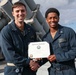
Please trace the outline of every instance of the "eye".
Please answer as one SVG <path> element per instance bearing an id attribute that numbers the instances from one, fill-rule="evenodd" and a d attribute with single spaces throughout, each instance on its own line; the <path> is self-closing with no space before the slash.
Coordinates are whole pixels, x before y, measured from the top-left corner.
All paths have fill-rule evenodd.
<path id="1" fill-rule="evenodd" d="M 20 12 L 18 11 L 20 10 L 16 10 L 16 13 Z"/>
<path id="2" fill-rule="evenodd" d="M 21 12 L 25 12 L 25 10 L 21 10 Z"/>

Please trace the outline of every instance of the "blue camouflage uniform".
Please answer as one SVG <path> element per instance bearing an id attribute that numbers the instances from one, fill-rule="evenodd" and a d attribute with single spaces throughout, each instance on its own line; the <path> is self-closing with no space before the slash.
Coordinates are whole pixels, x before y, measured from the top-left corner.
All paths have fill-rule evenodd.
<path id="1" fill-rule="evenodd" d="M 50 54 L 55 54 L 56 58 L 56 61 L 55 61 L 51 63 L 50 61 L 51 65 L 48 69 L 49 73 L 49 75 L 76 75 L 75 63 L 73 62 L 75 62 L 76 52 L 76 36 L 74 31 L 70 28 L 59 25 L 59 28 L 53 40 L 52 37 L 50 33 L 50 31 L 48 31 L 46 35 L 43 37 L 43 41 L 47 41 L 50 45 Z"/>
<path id="2" fill-rule="evenodd" d="M 17 28 L 14 22 L 14 20 L 11 24 L 7 25 L 2 29 L 1 33 L 2 37 L 2 42 L 1 40 L 2 44 L 1 45 L 2 51 L 5 57 L 6 62 L 8 63 L 12 63 L 16 66 L 9 66 L 7 64 L 4 71 L 4 75 L 36 75 L 36 71 L 32 71 L 29 66 L 30 59 L 28 57 L 28 45 L 30 42 L 34 42 L 38 39 L 36 39 L 36 34 L 34 29 L 29 25 L 25 24 L 24 29 L 24 31 L 22 32 Z"/>

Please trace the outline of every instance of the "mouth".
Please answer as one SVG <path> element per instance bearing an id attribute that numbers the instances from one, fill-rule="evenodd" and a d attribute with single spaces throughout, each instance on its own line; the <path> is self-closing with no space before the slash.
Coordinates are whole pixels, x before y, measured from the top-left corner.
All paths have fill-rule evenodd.
<path id="1" fill-rule="evenodd" d="M 56 23 L 54 22 L 52 22 L 48 24 L 52 25 L 56 25 Z"/>

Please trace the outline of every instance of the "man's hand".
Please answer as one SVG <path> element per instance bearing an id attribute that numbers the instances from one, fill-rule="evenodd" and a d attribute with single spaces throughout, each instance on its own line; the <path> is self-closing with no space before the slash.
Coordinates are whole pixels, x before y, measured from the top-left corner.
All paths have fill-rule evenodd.
<path id="1" fill-rule="evenodd" d="M 31 70 L 36 71 L 40 66 L 38 63 L 38 62 L 31 60 L 29 65 L 30 65 Z"/>
<path id="2" fill-rule="evenodd" d="M 55 55 L 51 55 L 47 58 L 50 62 L 54 62 L 56 60 L 56 56 Z"/>

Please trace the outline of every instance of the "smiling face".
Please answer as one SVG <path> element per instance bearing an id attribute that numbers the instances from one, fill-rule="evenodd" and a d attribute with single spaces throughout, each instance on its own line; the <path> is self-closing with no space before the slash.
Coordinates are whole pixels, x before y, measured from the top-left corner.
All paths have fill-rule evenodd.
<path id="1" fill-rule="evenodd" d="M 46 18 L 47 23 L 48 23 L 50 28 L 57 28 L 58 26 L 59 18 L 58 14 L 54 12 L 50 12 L 50 14 L 49 12 Z"/>
<path id="2" fill-rule="evenodd" d="M 16 23 L 20 23 L 25 21 L 24 20 L 26 16 L 26 8 L 23 6 L 18 6 L 14 8 L 13 9 L 12 14 Z"/>

